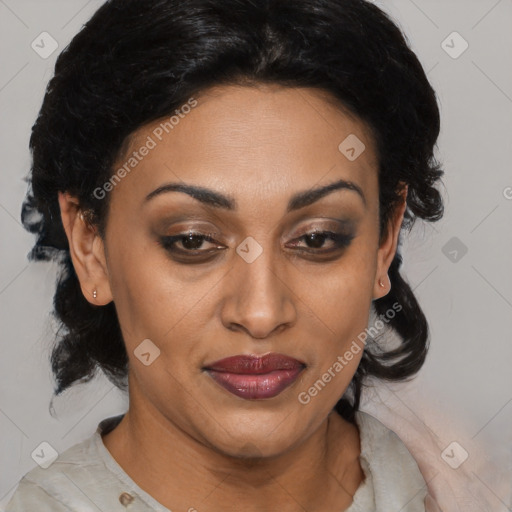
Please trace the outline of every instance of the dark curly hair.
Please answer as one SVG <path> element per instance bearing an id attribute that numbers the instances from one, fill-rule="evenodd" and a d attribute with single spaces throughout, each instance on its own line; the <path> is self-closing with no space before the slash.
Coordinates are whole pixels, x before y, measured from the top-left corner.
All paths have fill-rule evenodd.
<path id="1" fill-rule="evenodd" d="M 107 0 L 59 55 L 30 139 L 32 162 L 28 193 L 22 208 L 22 221 L 27 230 L 37 235 L 37 242 L 28 256 L 30 260 L 57 260 L 61 266 L 54 298 L 54 314 L 60 322 L 50 360 L 56 381 L 55 396 L 78 381 L 89 382 L 99 367 L 118 388 L 127 390 L 128 359 L 114 303 L 99 307 L 91 304 L 83 296 L 71 259 L 58 202 L 58 191 L 67 191 L 78 198 L 82 210 L 90 210 L 90 220 L 104 237 L 110 201 L 97 199 L 93 192 L 113 175 L 113 166 L 126 147 L 132 133 L 145 124 L 169 115 L 193 96 L 215 85 L 255 85 L 266 82 L 289 87 L 307 87 L 320 89 L 367 125 L 374 137 L 379 163 L 379 207 L 381 237 L 398 202 L 401 182 L 409 186 L 403 229 L 410 229 L 417 217 L 434 222 L 443 216 L 443 201 L 435 185 L 444 173 L 433 154 L 441 125 L 436 95 L 420 63 L 401 30 L 381 9 L 366 0 Z M 428 323 L 412 291 L 400 273 L 402 259 L 398 250 L 389 269 L 391 291 L 373 303 L 377 314 L 382 315 L 398 302 L 403 309 L 389 321 L 388 327 L 398 335 L 399 346 L 387 351 L 377 338 L 368 345 L 348 390 L 336 405 L 337 412 L 353 423 L 366 376 L 392 380 L 404 380 L 419 371 L 427 354 L 429 335 Z"/>

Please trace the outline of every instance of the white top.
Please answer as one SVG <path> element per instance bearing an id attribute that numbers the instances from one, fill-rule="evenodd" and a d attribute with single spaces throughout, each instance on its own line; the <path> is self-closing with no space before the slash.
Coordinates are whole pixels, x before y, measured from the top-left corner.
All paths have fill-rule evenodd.
<path id="1" fill-rule="evenodd" d="M 102 420 L 93 435 L 84 441 L 74 445 L 62 453 L 47 469 L 37 466 L 23 477 L 7 506 L 6 512 L 96 512 L 100 511 L 117 512 L 170 512 L 134 482 L 116 461 L 104 445 L 101 436 L 114 428 L 122 420 L 123 414 Z M 361 445 L 360 463 L 366 478 L 356 491 L 351 505 L 345 512 L 425 512 L 425 499 L 427 495 L 427 487 L 416 462 L 398 436 L 369 414 L 359 411 L 355 417 L 359 428 Z"/>

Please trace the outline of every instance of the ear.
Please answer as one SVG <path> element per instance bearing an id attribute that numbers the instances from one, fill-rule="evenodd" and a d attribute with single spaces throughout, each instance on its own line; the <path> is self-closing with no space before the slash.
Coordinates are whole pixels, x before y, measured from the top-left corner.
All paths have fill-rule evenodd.
<path id="1" fill-rule="evenodd" d="M 391 288 L 390 280 L 388 275 L 388 271 L 391 264 L 396 253 L 400 231 L 402 224 L 406 207 L 406 203 L 408 187 L 405 183 L 400 182 L 400 190 L 399 194 L 402 199 L 397 205 L 387 225 L 387 232 L 385 236 L 380 242 L 377 257 L 377 266 L 374 285 L 373 300 L 378 299 L 388 294 Z"/>
<path id="2" fill-rule="evenodd" d="M 70 254 L 75 271 L 78 277 L 83 295 L 92 305 L 106 305 L 113 299 L 109 281 L 103 240 L 99 235 L 96 228 L 87 221 L 80 208 L 78 199 L 65 192 L 59 192 L 58 197 L 62 221 L 65 230 L 69 245 Z"/>

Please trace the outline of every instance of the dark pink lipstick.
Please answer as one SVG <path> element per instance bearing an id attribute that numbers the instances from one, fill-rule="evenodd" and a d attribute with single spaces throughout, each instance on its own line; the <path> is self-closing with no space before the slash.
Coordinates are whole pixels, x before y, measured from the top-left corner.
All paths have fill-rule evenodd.
<path id="1" fill-rule="evenodd" d="M 271 398 L 277 395 L 294 382 L 305 367 L 304 363 L 288 356 L 276 353 L 270 353 L 262 356 L 240 355 L 223 359 L 208 365 L 204 368 L 216 382 L 234 395 L 247 399 L 258 399 Z"/>

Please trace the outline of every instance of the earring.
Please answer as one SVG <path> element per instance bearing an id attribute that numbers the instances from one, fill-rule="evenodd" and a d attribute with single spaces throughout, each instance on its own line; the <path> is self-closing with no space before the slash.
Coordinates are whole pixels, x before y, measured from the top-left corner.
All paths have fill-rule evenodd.
<path id="1" fill-rule="evenodd" d="M 381 278 L 379 278 L 379 285 L 384 288 L 385 288 L 385 284 L 383 283 Z"/>
<path id="2" fill-rule="evenodd" d="M 92 294 L 94 299 L 98 298 L 97 297 L 97 293 L 96 289 L 95 289 Z"/>

